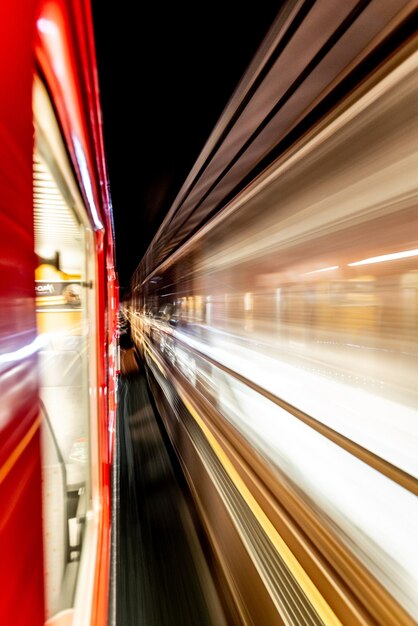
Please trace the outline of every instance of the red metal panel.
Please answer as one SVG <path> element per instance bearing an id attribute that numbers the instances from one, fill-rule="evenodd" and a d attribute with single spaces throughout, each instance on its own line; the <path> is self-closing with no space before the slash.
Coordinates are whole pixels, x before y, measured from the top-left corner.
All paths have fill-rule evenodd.
<path id="1" fill-rule="evenodd" d="M 35 267 L 32 205 L 32 158 L 33 136 L 32 113 L 32 92 L 35 0 L 18 0 L 0 3 L 0 82 L 2 93 L 0 100 L 0 391 L 1 399 L 0 420 L 0 622 L 17 626 L 40 626 L 44 621 L 41 510 L 41 487 L 37 381 L 36 376 L 36 333 L 34 303 L 34 271 Z"/>
<path id="2" fill-rule="evenodd" d="M 32 92 L 36 25 L 36 57 L 48 85 L 96 234 L 96 248 L 98 268 L 97 303 L 97 329 L 98 375 L 97 388 L 101 469 L 101 507 L 99 553 L 93 602 L 93 624 L 104 626 L 107 620 L 107 591 L 110 545 L 110 455 L 113 437 L 113 423 L 109 424 L 109 409 L 114 419 L 115 401 L 114 367 L 109 377 L 108 365 L 112 365 L 114 353 L 107 350 L 116 337 L 117 281 L 113 264 L 113 231 L 101 126 L 90 3 L 84 0 L 58 1 L 15 0 L 0 3 L 0 83 L 2 87 L 0 106 L 0 389 L 1 399 L 0 415 L 0 622 L 16 626 L 40 626 L 44 622 L 40 448 L 39 443 L 36 323 L 34 305 L 34 274 L 35 266 L 32 197 L 32 159 L 33 147 Z"/>

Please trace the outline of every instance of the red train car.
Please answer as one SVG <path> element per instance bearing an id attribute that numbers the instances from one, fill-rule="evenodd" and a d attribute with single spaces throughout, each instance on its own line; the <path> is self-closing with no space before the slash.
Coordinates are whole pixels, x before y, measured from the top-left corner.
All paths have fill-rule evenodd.
<path id="1" fill-rule="evenodd" d="M 114 265 L 113 228 L 102 132 L 91 10 L 88 0 L 20 0 L 0 3 L 0 218 L 0 385 L 1 389 L 0 430 L 0 623 L 12 626 L 39 626 L 43 624 L 103 625 L 107 622 L 110 561 L 110 474 L 116 401 L 116 372 L 118 285 Z"/>

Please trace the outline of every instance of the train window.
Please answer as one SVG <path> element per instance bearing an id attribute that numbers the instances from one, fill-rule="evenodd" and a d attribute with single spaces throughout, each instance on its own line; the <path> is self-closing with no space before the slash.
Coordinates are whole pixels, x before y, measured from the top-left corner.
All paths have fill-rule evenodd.
<path id="1" fill-rule="evenodd" d="M 95 435 L 92 425 L 89 395 L 89 373 L 92 369 L 92 350 L 89 344 L 89 317 L 87 313 L 93 302 L 89 288 L 93 268 L 87 252 L 91 237 L 84 208 L 64 152 L 60 148 L 58 128 L 46 92 L 37 81 L 34 92 L 35 142 L 33 167 L 35 251 L 37 262 L 35 277 L 37 323 L 41 346 L 38 359 L 42 424 L 42 464 L 46 616 L 48 625 L 58 623 L 65 616 L 71 620 L 77 603 L 77 592 L 82 576 L 84 554 L 88 548 L 88 517 L 92 500 L 92 445 Z"/>

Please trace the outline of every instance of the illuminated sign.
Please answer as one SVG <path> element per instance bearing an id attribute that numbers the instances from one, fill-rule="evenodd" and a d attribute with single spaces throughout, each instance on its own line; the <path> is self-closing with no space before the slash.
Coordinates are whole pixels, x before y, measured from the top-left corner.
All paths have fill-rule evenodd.
<path id="1" fill-rule="evenodd" d="M 81 308 L 82 292 L 82 286 L 80 281 L 35 281 L 36 304 L 38 310 L 42 309 L 55 310 L 59 309 L 70 310 Z"/>

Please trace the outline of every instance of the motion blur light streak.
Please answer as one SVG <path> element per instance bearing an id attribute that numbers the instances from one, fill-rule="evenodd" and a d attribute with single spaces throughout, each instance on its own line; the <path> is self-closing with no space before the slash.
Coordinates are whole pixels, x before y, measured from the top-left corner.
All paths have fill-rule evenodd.
<path id="1" fill-rule="evenodd" d="M 375 257 L 370 258 L 360 261 L 347 264 L 350 266 L 356 266 L 384 262 L 393 260 L 397 260 L 411 257 L 418 256 L 418 249 L 413 249 L 415 250 L 410 250 L 396 253 L 392 253 Z"/>
<path id="2" fill-rule="evenodd" d="M 39 335 L 29 344 L 13 352 L 0 354 L 0 364 L 10 363 L 25 359 L 30 356 L 36 353 L 45 345 L 46 341 L 45 337 Z"/>
<path id="3" fill-rule="evenodd" d="M 53 65 L 54 71 L 59 78 L 64 81 L 67 81 L 66 64 L 66 51 L 62 39 L 63 34 L 60 30 L 57 23 L 54 19 L 50 19 L 44 17 L 38 19 L 36 24 L 39 32 L 45 37 L 45 41 L 53 56 Z M 54 15 L 54 18 L 58 17 Z"/>
<path id="4" fill-rule="evenodd" d="M 229 460 L 215 438 L 200 417 L 186 399 L 184 399 L 184 404 L 204 432 L 207 439 L 236 485 L 238 485 L 241 493 L 255 514 L 256 518 L 263 527 L 271 540 L 276 546 L 291 570 L 297 572 L 297 575 L 304 592 L 312 602 L 318 606 L 321 619 L 327 624 L 337 626 L 341 623 L 320 595 L 315 587 L 285 543 L 243 482 L 239 474 L 235 469 L 233 464 Z"/>
<path id="5" fill-rule="evenodd" d="M 316 270 L 304 273 L 306 274 L 304 275 L 308 275 L 323 272 L 334 270 L 339 268 L 341 266 L 336 265 L 334 266 L 332 266 L 321 269 Z"/>
<path id="6" fill-rule="evenodd" d="M 396 567 L 403 583 L 395 592 L 404 594 L 408 603 L 412 607 L 418 582 L 418 545 L 411 546 L 409 540 L 418 524 L 418 498 L 343 450 L 268 401 L 235 381 L 228 381 L 228 387 L 223 383 L 218 389 L 223 414 L 234 422 L 235 427 L 244 432 L 258 450 L 295 482 L 343 531 L 341 538 L 350 543 L 353 550 L 363 552 L 361 557 L 366 559 L 377 576 L 381 576 L 382 563 L 392 561 L 392 568 Z M 376 543 L 385 556 L 377 556 L 375 549 Z M 400 537 L 397 530 L 402 523 L 405 531 Z M 388 575 L 386 582 L 392 588 L 392 583 Z"/>
<path id="7" fill-rule="evenodd" d="M 72 139 L 74 144 L 77 161 L 87 198 L 94 224 L 97 230 L 103 230 L 104 226 L 98 215 L 96 204 L 93 193 L 92 184 L 90 176 L 91 175 L 88 168 L 85 154 L 78 137 L 73 134 Z"/>
<path id="8" fill-rule="evenodd" d="M 178 330 L 172 331 L 172 336 L 186 345 L 197 348 L 199 352 L 212 358 L 214 363 L 218 363 L 254 382 L 277 398 L 283 399 L 291 406 L 297 407 L 333 429 L 348 436 L 351 440 L 356 441 L 365 448 L 373 451 L 418 478 L 418 463 L 416 454 L 415 421 L 415 410 L 393 403 L 389 403 L 364 389 L 357 389 L 358 397 L 353 397 L 352 381 L 344 384 L 344 380 L 323 380 L 320 369 L 306 368 L 304 372 L 283 360 L 274 359 L 264 353 L 260 343 L 252 347 L 241 346 L 236 342 L 239 337 L 222 333 L 222 340 L 218 339 L 214 330 L 207 327 L 205 331 L 207 336 L 205 342 Z M 398 415 L 395 423 L 392 417 L 394 414 Z M 301 388 L 307 392 L 301 397 Z"/>
<path id="9" fill-rule="evenodd" d="M 318 610 L 313 600 L 309 609 L 287 590 L 297 588 L 298 576 L 287 572 L 285 585 L 274 566 L 281 555 L 269 551 L 268 541 L 241 500 L 249 489 L 343 624 L 415 624 L 418 618 L 418 387 L 418 289 L 417 240 L 418 68 L 417 37 L 406 17 L 413 7 L 386 0 L 384 5 L 373 1 L 353 6 L 349 26 L 333 13 L 325 20 L 325 3 L 319 2 L 285 34 L 276 23 L 255 63 L 244 79 L 132 279 L 131 298 L 125 306 L 138 350 L 142 352 L 166 424 L 216 546 L 222 545 L 221 565 L 236 584 L 254 623 L 271 623 L 269 598 L 285 623 L 308 623 L 304 611 Z M 234 532 L 244 537 L 247 574 L 234 559 Z M 323 39 L 324 64 L 316 55 L 291 61 L 295 47 L 316 52 Z M 256 602 L 245 583 L 249 580 L 263 590 L 263 606 Z M 214 437 L 227 459 L 226 464 L 207 446 Z M 286 46 L 269 47 L 278 35 L 290 37 Z M 271 76 L 276 67 L 278 80 L 251 82 L 254 76 Z M 376 34 L 376 15 L 386 21 L 385 30 Z M 229 461 L 240 479 L 224 476 Z M 255 168 L 260 153 L 266 156 L 262 169 Z M 293 97 L 297 101 L 298 121 L 290 104 Z M 243 87 L 254 86 L 249 100 Z"/>

